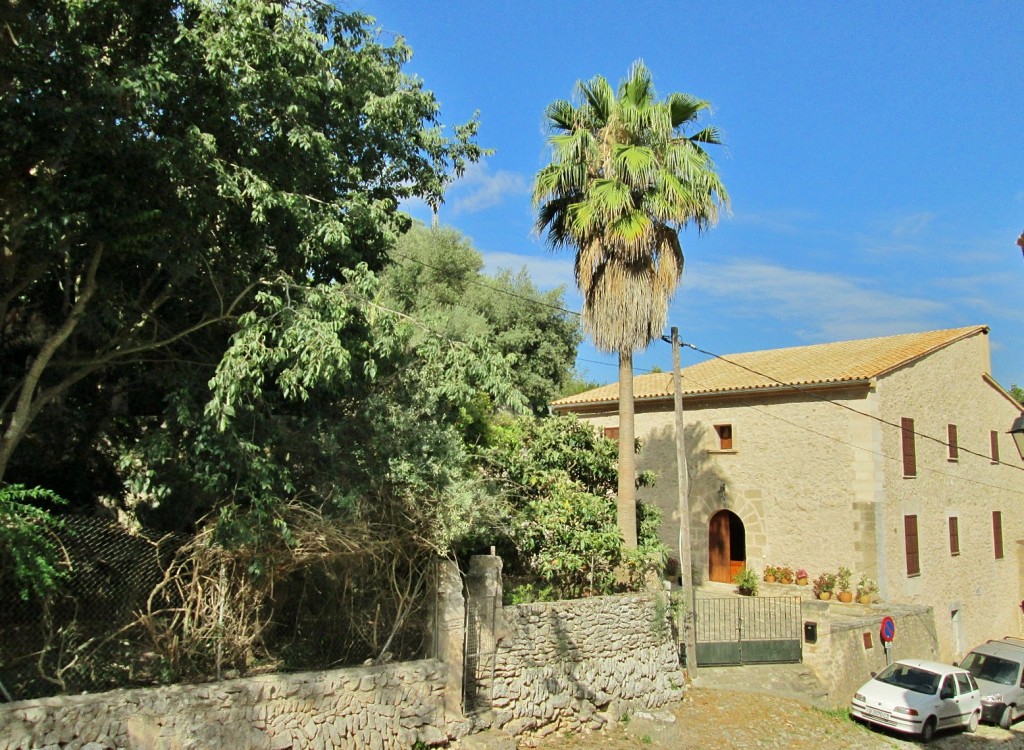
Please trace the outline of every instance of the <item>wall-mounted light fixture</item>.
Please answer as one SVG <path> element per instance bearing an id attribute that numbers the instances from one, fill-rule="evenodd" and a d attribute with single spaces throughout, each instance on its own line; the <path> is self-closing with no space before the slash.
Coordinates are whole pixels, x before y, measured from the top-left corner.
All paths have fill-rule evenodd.
<path id="1" fill-rule="evenodd" d="M 1014 422 L 1011 428 L 1010 433 L 1015 443 L 1021 458 L 1024 459 L 1024 413 L 1022 413 Z"/>

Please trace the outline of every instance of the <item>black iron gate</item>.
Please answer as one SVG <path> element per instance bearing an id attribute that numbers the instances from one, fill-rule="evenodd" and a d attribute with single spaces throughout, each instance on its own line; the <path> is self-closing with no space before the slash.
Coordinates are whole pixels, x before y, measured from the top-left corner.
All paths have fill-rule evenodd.
<path id="1" fill-rule="evenodd" d="M 768 663 L 793 663 L 802 661 L 802 614 L 800 597 L 732 597 L 728 598 L 700 598 L 696 599 L 695 616 L 696 654 L 698 666 L 732 665 Z"/>

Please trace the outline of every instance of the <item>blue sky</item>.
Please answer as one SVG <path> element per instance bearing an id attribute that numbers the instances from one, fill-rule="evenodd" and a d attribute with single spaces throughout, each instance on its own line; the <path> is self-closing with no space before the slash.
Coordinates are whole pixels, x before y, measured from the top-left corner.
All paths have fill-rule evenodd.
<path id="1" fill-rule="evenodd" d="M 638 58 L 651 68 L 659 96 L 678 90 L 709 100 L 726 145 L 714 157 L 732 199 L 732 214 L 703 236 L 689 229 L 681 237 L 687 265 L 668 318 L 685 340 L 719 354 L 979 324 L 991 326 L 992 374 L 1005 386 L 1024 383 L 1024 258 L 1015 243 L 1024 226 L 1024 2 L 870 2 L 866 3 L 606 2 L 352 0 L 343 7 L 375 15 L 386 40 L 402 34 L 415 51 L 407 71 L 421 77 L 441 102 L 445 123 L 463 122 L 480 110 L 480 144 L 496 151 L 451 188 L 440 221 L 461 230 L 485 256 L 488 270 L 526 267 L 540 288 L 567 285 L 566 307 L 580 309 L 569 253 L 552 253 L 534 232 L 529 190 L 534 174 L 548 161 L 542 110 L 554 99 L 572 97 L 575 81 L 601 74 L 616 84 Z M 578 367 L 592 380 L 611 383 L 616 377 L 615 357 L 583 344 Z M 671 367 L 671 347 L 657 342 L 636 357 L 637 370 Z M 683 366 L 703 358 L 684 349 Z M 412 205 L 414 215 L 429 221 L 425 207 Z"/>

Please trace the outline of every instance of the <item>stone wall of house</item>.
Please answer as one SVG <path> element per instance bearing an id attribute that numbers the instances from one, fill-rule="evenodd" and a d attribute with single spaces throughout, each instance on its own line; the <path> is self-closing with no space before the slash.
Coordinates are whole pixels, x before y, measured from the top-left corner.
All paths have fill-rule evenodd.
<path id="1" fill-rule="evenodd" d="M 875 523 L 880 487 L 876 468 L 877 452 L 870 421 L 812 395 L 776 394 L 770 399 L 685 399 L 684 432 L 690 483 L 690 523 L 696 583 L 708 580 L 709 521 L 718 510 L 732 510 L 744 524 L 746 564 L 759 572 L 766 563 L 807 569 L 813 576 L 845 565 L 859 574 L 878 577 Z M 671 402 L 637 405 L 636 430 L 642 444 L 637 469 L 657 472 L 656 485 L 638 490 L 639 499 L 656 504 L 665 511 L 661 538 L 677 556 L 679 517 L 674 418 Z M 824 397 L 870 414 L 877 410 L 873 393 L 863 388 L 830 390 Z M 715 425 L 732 425 L 733 449 L 720 451 Z M 617 413 L 580 415 L 601 427 L 617 425 Z"/>
<path id="2" fill-rule="evenodd" d="M 934 609 L 940 653 L 944 662 L 961 658 L 969 649 L 986 639 L 1021 634 L 1019 602 L 1024 598 L 1024 546 L 1024 514 L 1019 512 L 1024 464 L 1007 432 L 1020 409 L 983 377 L 989 366 L 988 336 L 979 333 L 938 351 L 879 380 L 878 395 L 884 420 L 899 425 L 902 418 L 914 419 L 917 475 L 905 478 L 902 468 L 900 430 L 881 428 L 880 453 L 891 457 L 884 484 L 885 506 L 880 522 L 880 546 L 886 572 L 880 582 L 886 600 L 921 604 Z M 920 573 L 908 576 L 904 518 L 909 515 L 917 516 Z M 992 511 L 1001 511 L 1003 557 L 995 557 Z M 946 441 L 950 424 L 956 426 L 959 455 L 951 457 L 948 447 L 923 435 Z M 949 518 L 956 518 L 960 552 L 955 555 L 950 546 Z M 990 433 L 996 432 L 1000 462 L 991 459 Z"/>
<path id="3" fill-rule="evenodd" d="M 880 672 L 888 663 L 880 636 L 881 622 L 886 615 L 892 617 L 896 626 L 896 635 L 891 648 L 893 660 L 902 658 L 939 659 L 939 650 L 933 613 L 929 607 L 911 605 L 895 606 L 880 604 L 865 606 L 838 605 L 808 599 L 803 605 L 803 621 L 817 623 L 817 643 L 804 643 L 803 662 L 811 668 L 828 695 L 827 703 L 832 706 L 846 706 L 855 690 L 870 678 L 872 672 Z"/>

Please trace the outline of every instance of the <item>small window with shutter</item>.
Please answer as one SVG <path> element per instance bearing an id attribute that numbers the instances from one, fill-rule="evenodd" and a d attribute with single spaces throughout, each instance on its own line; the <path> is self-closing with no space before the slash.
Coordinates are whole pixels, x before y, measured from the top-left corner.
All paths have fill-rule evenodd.
<path id="1" fill-rule="evenodd" d="M 901 418 L 901 434 L 902 456 L 904 473 L 904 477 L 916 477 L 916 451 L 914 425 L 914 420 L 909 418 Z"/>
<path id="2" fill-rule="evenodd" d="M 908 577 L 911 577 L 920 575 L 920 564 L 917 515 L 904 515 L 905 537 L 906 563 Z"/>
<path id="3" fill-rule="evenodd" d="M 960 553 L 959 540 L 958 517 L 954 516 L 950 516 L 948 519 L 949 539 L 950 556 L 958 556 Z"/>
<path id="4" fill-rule="evenodd" d="M 719 424 L 714 426 L 718 439 L 718 449 L 724 451 L 733 449 L 733 430 L 731 424 Z"/>
<path id="5" fill-rule="evenodd" d="M 613 427 L 605 427 L 603 431 L 605 437 L 611 439 L 617 440 L 619 437 L 619 426 Z"/>
<path id="6" fill-rule="evenodd" d="M 1003 559 L 1004 555 L 1003 550 L 1003 539 L 1001 519 L 1001 511 L 992 511 L 992 517 L 993 539 L 995 559 Z"/>
<path id="7" fill-rule="evenodd" d="M 948 461 L 958 461 L 958 444 L 957 425 L 948 423 L 947 428 Z"/>

